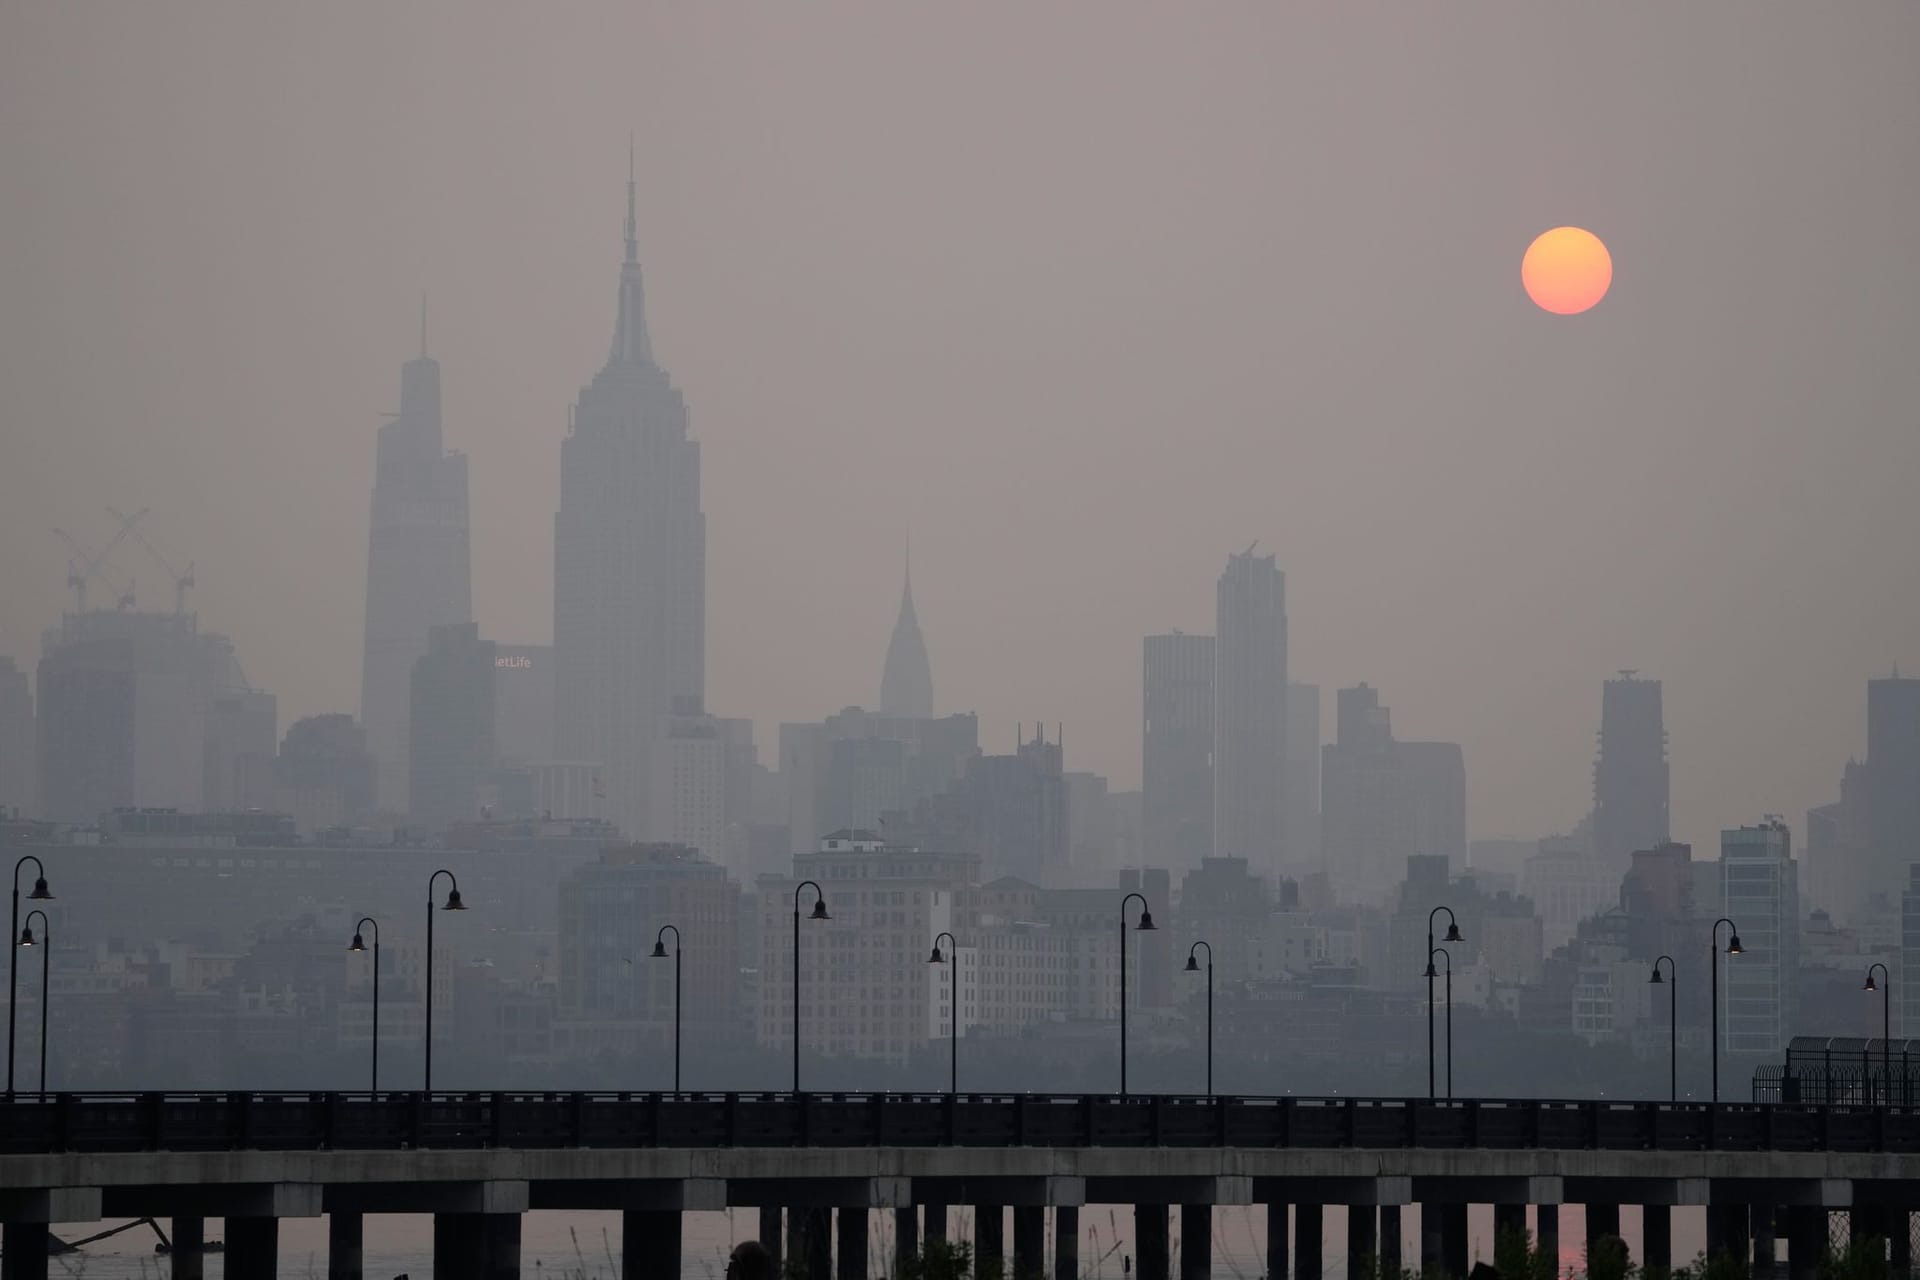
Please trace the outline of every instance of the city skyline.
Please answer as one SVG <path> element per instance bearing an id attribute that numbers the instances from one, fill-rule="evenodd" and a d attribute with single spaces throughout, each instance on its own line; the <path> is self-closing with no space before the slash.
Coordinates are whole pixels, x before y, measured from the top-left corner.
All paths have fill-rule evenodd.
<path id="1" fill-rule="evenodd" d="M 647 34 L 695 40 L 706 88 L 661 63 L 655 76 L 563 75 L 560 100 L 488 141 L 458 122 L 478 107 L 435 43 L 487 60 L 525 32 L 404 18 L 387 47 L 366 48 L 353 22 L 313 18 L 311 49 L 385 86 L 425 75 L 444 110 L 383 87 L 336 126 L 269 84 L 257 28 L 228 30 L 203 84 L 165 79 L 107 48 L 62 84 L 43 71 L 93 38 L 57 14 L 9 29 L 7 102 L 113 103 L 101 116 L 73 111 L 73 153 L 48 151 L 22 109 L 0 127 L 23 161 L 0 179 L 16 240 L 0 252 L 21 283 L 0 362 L 8 419 L 32 425 L 20 499 L 0 510 L 0 650 L 27 666 L 62 601 L 63 556 L 46 528 L 80 526 L 105 503 L 151 505 L 168 546 L 199 561 L 201 616 L 233 636 L 284 717 L 355 708 L 371 419 L 390 403 L 393 355 L 412 346 L 415 293 L 433 293 L 451 446 L 473 460 L 476 616 L 486 636 L 546 639 L 559 410 L 605 332 L 606 219 L 628 122 L 639 126 L 643 246 L 656 307 L 672 316 L 662 355 L 699 407 L 713 538 L 712 703 L 771 730 L 869 697 L 874 653 L 895 610 L 896 545 L 910 523 L 922 572 L 917 602 L 949 706 L 977 709 L 988 742 L 1038 714 L 1069 726 L 1076 766 L 1138 785 L 1138 638 L 1176 626 L 1205 631 L 1209 567 L 1257 535 L 1291 577 L 1296 672 L 1330 690 L 1364 679 L 1388 690 L 1408 735 L 1459 741 L 1473 761 L 1471 832 L 1532 836 L 1567 827 L 1587 809 L 1594 680 L 1631 665 L 1666 682 L 1677 837 L 1710 849 L 1721 825 L 1830 800 L 1836 762 L 1864 751 L 1861 680 L 1920 662 L 1899 477 L 1910 472 L 1911 376 L 1877 335 L 1905 332 L 1910 255 L 1865 266 L 1848 250 L 1903 207 L 1904 173 L 1875 176 L 1822 141 L 1857 120 L 1899 121 L 1893 58 L 1914 18 L 1887 10 L 1842 31 L 1790 13 L 1752 31 L 1764 56 L 1746 70 L 1713 58 L 1709 14 L 1679 21 L 1668 49 L 1643 49 L 1644 14 L 1587 15 L 1571 82 L 1599 95 L 1623 60 L 1645 72 L 1633 120 L 1679 117 L 1683 128 L 1619 136 L 1547 96 L 1537 124 L 1512 123 L 1476 94 L 1449 100 L 1447 143 L 1462 177 L 1424 167 L 1391 136 L 1407 100 L 1385 77 L 1419 40 L 1335 16 L 1122 24 L 1101 36 L 1112 67 L 1080 85 L 1114 113 L 1090 126 L 1086 185 L 1056 182 L 1019 137 L 997 169 L 948 145 L 900 159 L 933 192 L 1025 181 L 1047 196 L 1012 222 L 994 198 L 941 204 L 896 183 L 886 216 L 959 248 L 970 279 L 854 213 L 863 191 L 795 204 L 753 130 L 776 100 L 792 118 L 778 129 L 828 189 L 897 126 L 869 121 L 845 151 L 802 135 L 849 116 L 855 88 L 897 93 L 899 125 L 952 145 L 978 125 L 872 70 L 804 91 L 776 64 L 716 57 L 744 34 L 721 16 L 645 18 Z M 884 21 L 910 67 L 939 35 L 998 65 L 1037 139 L 1070 137 L 1079 119 L 1043 75 L 1081 33 L 1061 18 L 1034 19 L 1023 47 L 995 53 L 995 15 Z M 1531 234 L 1575 215 L 1596 225 L 1618 257 L 1613 293 L 1575 329 L 1526 310 L 1514 263 Z M 1232 108 L 1304 106 L 1334 87 L 1287 50 L 1289 34 L 1382 55 L 1345 102 L 1348 144 L 1382 161 L 1357 170 L 1303 129 L 1281 128 L 1249 167 Z M 1375 268 L 1356 255 L 1406 189 L 1383 170 L 1417 176 L 1432 220 L 1413 295 L 1380 313 Z M 1224 144 L 1189 151 L 1190 178 L 1246 212 L 1200 214 L 1172 195 L 1116 201 L 1143 137 L 1160 164 L 1215 129 Z M 1465 14 L 1460 33 L 1419 28 L 1510 95 L 1542 88 L 1523 57 L 1474 53 L 1487 23 Z M 1125 90 L 1168 49 L 1181 69 L 1224 58 L 1206 91 L 1129 103 Z M 1765 148 L 1778 177 L 1687 170 L 1708 141 Z M 1828 96 L 1757 94 L 1781 65 L 1847 73 Z M 1786 588 L 1798 616 L 1846 625 L 1743 626 L 1745 601 Z M 994 421 L 949 411 L 984 374 L 1013 380 Z M 142 89 L 155 122 L 134 145 L 105 74 Z M 1654 357 L 1664 309 L 1703 344 L 1687 367 Z M 260 159 L 243 182 L 200 164 L 213 137 Z M 1326 537 L 1362 491 L 1384 518 L 1338 547 Z M 1831 340 L 1767 303 L 1785 296 L 1825 301 Z M 1517 468 L 1481 475 L 1444 442 L 1464 434 Z M 711 156 L 675 138 L 673 101 L 704 114 Z M 1085 484 L 1110 455 L 1155 467 L 1158 479 Z M 248 120 L 208 116 L 238 86 L 274 106 Z M 1406 352 L 1399 379 L 1355 378 L 1379 356 L 1372 342 Z M 1761 281 L 1744 268 L 1770 240 L 1798 246 Z M 1687 68 L 1752 118 L 1701 108 Z M 1337 280 L 1279 247 L 1307 242 L 1341 267 Z M 266 145 L 273 120 L 314 141 L 298 153 Z M 817 30 L 784 18 L 780 35 L 825 55 Z M 1558 127 L 1583 145 L 1542 151 L 1523 144 Z M 823 504 L 845 490 L 879 494 L 853 514 Z M 201 291 L 195 326 L 160 322 Z M 1026 348 L 1054 352 L 1040 376 L 1016 358 Z M 1114 279 L 1117 261 L 1137 264 L 1140 294 Z M 1764 502 L 1784 516 L 1750 528 L 1741 517 Z M 1075 584 L 1075 609 L 1046 608 L 1062 582 Z M 401 121 L 389 143 L 350 126 Z M 142 569 L 141 598 L 154 603 L 166 583 Z M 1293 173 L 1325 177 L 1303 203 Z"/>

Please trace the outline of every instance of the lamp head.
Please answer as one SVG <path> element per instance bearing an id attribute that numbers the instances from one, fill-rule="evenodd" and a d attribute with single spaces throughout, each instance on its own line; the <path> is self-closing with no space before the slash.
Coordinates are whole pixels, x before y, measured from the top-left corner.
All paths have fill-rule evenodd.
<path id="1" fill-rule="evenodd" d="M 942 950 L 937 943 L 932 948 L 927 962 L 930 964 L 939 964 L 944 963 L 944 958 Z"/>
<path id="2" fill-rule="evenodd" d="M 1664 985 L 1664 979 L 1661 971 L 1657 963 L 1656 963 L 1651 972 L 1649 983 L 1655 985 Z"/>
<path id="3" fill-rule="evenodd" d="M 50 891 L 44 876 L 38 876 L 35 881 L 34 886 L 28 897 L 32 900 L 53 900 L 54 896 Z"/>
<path id="4" fill-rule="evenodd" d="M 348 949 L 351 952 L 362 952 L 366 950 L 361 933 L 356 931 L 353 936 Z"/>
<path id="5" fill-rule="evenodd" d="M 653 947 L 650 958 L 667 958 L 668 954 L 664 945 L 664 939 L 657 939 Z"/>
<path id="6" fill-rule="evenodd" d="M 32 947 L 36 944 L 33 932 L 29 925 L 23 929 L 19 939 L 19 945 L 23 947 Z"/>
<path id="7" fill-rule="evenodd" d="M 1428 964 L 1425 969 L 1423 976 L 1429 979 L 1437 978 L 1439 975 L 1437 968 L 1430 959 Z"/>
<path id="8" fill-rule="evenodd" d="M 817 898 L 809 917 L 812 920 L 825 921 L 831 918 L 825 905 L 824 896 Z"/>
<path id="9" fill-rule="evenodd" d="M 1726 951 L 1730 955 L 1735 955 L 1742 954 L 1744 949 L 1741 940 L 1736 932 L 1731 935 Z"/>
<path id="10" fill-rule="evenodd" d="M 1149 910 L 1143 904 L 1141 915 L 1136 928 L 1140 931 L 1154 931 L 1156 928 Z"/>
<path id="11" fill-rule="evenodd" d="M 1450 919 L 1449 927 L 1442 941 L 1450 943 L 1456 943 L 1463 942 L 1464 940 L 1455 922 Z"/>
<path id="12" fill-rule="evenodd" d="M 1199 968 L 1196 956 L 1190 952 L 1185 965 L 1184 971 L 1189 972 L 1198 972 Z"/>
<path id="13" fill-rule="evenodd" d="M 466 908 L 459 891 L 456 886 L 450 890 L 446 901 L 442 909 L 450 911 L 465 910 Z"/>
<path id="14" fill-rule="evenodd" d="M 1873 974 L 1869 972 L 1866 977 L 1864 985 L 1862 989 L 1866 992 L 1874 992 L 1878 990 L 1876 980 Z"/>

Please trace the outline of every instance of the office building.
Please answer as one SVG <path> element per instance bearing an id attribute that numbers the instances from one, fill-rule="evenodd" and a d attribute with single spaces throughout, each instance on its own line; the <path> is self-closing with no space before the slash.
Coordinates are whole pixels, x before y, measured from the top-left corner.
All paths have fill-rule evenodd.
<path id="1" fill-rule="evenodd" d="M 1288 685 L 1285 796 L 1288 855 L 1297 876 L 1322 866 L 1321 799 L 1322 742 L 1321 737 L 1321 691 L 1318 685 L 1291 680 Z"/>
<path id="2" fill-rule="evenodd" d="M 553 759 L 555 748 L 555 672 L 552 646 L 496 643 L 495 652 L 496 753 L 501 764 L 520 766 Z"/>
<path id="3" fill-rule="evenodd" d="M 402 366 L 399 411 L 378 432 L 370 523 L 360 715 L 378 771 L 378 804 L 393 812 L 408 810 L 410 691 L 414 662 L 427 651 L 429 630 L 434 626 L 466 623 L 472 618 L 467 459 L 443 449 L 440 364 L 427 354 L 423 303 L 420 355 Z"/>
<path id="4" fill-rule="evenodd" d="M 1147 858 L 1156 865 L 1191 868 L 1213 854 L 1215 699 L 1215 637 L 1177 632 L 1145 637 L 1143 649 L 1142 809 Z"/>
<path id="5" fill-rule="evenodd" d="M 1775 817 L 1758 825 L 1725 830 L 1721 834 L 1722 915 L 1736 923 L 1744 949 L 1736 961 L 1723 964 L 1724 1000 L 1724 1048 L 1730 1054 L 1771 1055 L 1783 1051 L 1795 1028 L 1801 919 L 1796 865 L 1789 830 Z"/>
<path id="6" fill-rule="evenodd" d="M 1378 691 L 1364 683 L 1336 694 L 1336 740 L 1323 750 L 1321 835 L 1327 876 L 1344 899 L 1366 902 L 1383 902 L 1411 854 L 1443 856 L 1451 868 L 1464 870 L 1466 858 L 1466 786 L 1463 751 L 1457 743 L 1399 742 L 1393 735 L 1389 709 L 1379 703 Z"/>
<path id="7" fill-rule="evenodd" d="M 880 715 L 893 719 L 928 720 L 933 718 L 934 697 L 930 662 L 915 610 L 909 569 L 904 580 L 899 610 L 886 654 L 880 692 Z"/>
<path id="8" fill-rule="evenodd" d="M 976 755 L 967 761 L 964 775 L 947 789 L 916 804 L 909 827 L 913 840 L 924 846 L 957 850 L 978 855 L 987 878 L 1013 874 L 1048 887 L 1058 884 L 1070 867 L 1072 842 L 1062 743 L 1045 741 L 1043 725 L 1036 723 L 1032 740 L 1020 740 L 1013 755 Z"/>
<path id="9" fill-rule="evenodd" d="M 789 851 L 812 849 L 824 832 L 843 829 L 879 830 L 887 814 L 910 814 L 920 802 L 943 792 L 964 776 L 968 762 L 979 754 L 977 717 L 969 713 L 927 720 L 890 717 L 851 706 L 819 722 L 782 724 L 779 729 L 779 773 L 786 795 Z"/>
<path id="10" fill-rule="evenodd" d="M 433 829 L 481 815 L 481 789 L 496 768 L 496 645 L 479 637 L 477 623 L 436 626 L 429 631 L 428 651 L 415 662 L 410 694 L 411 717 L 409 734 L 411 811 L 414 817 Z"/>
<path id="11" fill-rule="evenodd" d="M 1640 679 L 1631 669 L 1605 682 L 1598 754 L 1594 770 L 1593 844 L 1595 853 L 1617 874 L 1622 874 L 1633 851 L 1654 848 L 1670 836 L 1670 772 L 1667 757 L 1660 681 Z"/>
<path id="12" fill-rule="evenodd" d="M 1256 872 L 1276 881 L 1290 868 L 1285 848 L 1285 823 L 1288 666 L 1284 578 L 1273 556 L 1256 557 L 1252 550 L 1231 556 L 1218 584 L 1215 653 L 1214 856 L 1246 858 Z"/>
<path id="13" fill-rule="evenodd" d="M 670 1036 L 674 1013 L 673 962 L 649 957 L 662 925 L 673 924 L 680 932 L 682 1021 L 696 1028 L 728 1027 L 740 1013 L 738 939 L 741 888 L 721 867 L 685 846 L 655 843 L 612 848 L 564 876 L 558 887 L 559 1012 L 569 1019 L 643 1022 L 660 1035 Z"/>
<path id="14" fill-rule="evenodd" d="M 36 731 L 33 696 L 28 675 L 11 657 L 0 656 L 0 816 L 17 809 L 26 814 L 38 814 L 38 804 L 35 771 Z"/>
<path id="15" fill-rule="evenodd" d="M 701 504 L 700 445 L 689 437 L 686 402 L 651 350 L 637 242 L 634 182 L 630 172 L 616 327 L 608 360 L 579 395 L 562 448 L 560 505 L 555 520 L 554 643 L 558 759 L 598 763 L 609 815 L 628 832 L 647 832 L 652 764 L 677 698 L 691 698 L 704 705 L 706 528 Z"/>

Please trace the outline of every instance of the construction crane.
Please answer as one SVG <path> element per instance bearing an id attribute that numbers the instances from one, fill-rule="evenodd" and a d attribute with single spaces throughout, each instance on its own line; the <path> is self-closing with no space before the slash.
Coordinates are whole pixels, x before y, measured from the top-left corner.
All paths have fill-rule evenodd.
<path id="1" fill-rule="evenodd" d="M 121 526 L 98 554 L 90 553 L 78 539 L 60 529 L 54 530 L 77 559 L 69 561 L 67 583 L 75 592 L 77 613 L 86 613 L 86 592 L 88 583 L 98 575 L 110 556 L 149 512 L 144 508 L 128 518 L 114 513 Z M 132 586 L 131 583 L 117 598 L 118 607 L 127 608 L 132 606 Z"/>
<path id="2" fill-rule="evenodd" d="M 175 615 L 185 614 L 185 600 L 187 591 L 196 585 L 194 563 L 190 562 L 183 573 L 175 569 L 173 565 L 158 549 L 148 537 L 132 524 L 140 517 L 128 518 L 109 506 L 106 511 L 115 519 L 130 529 L 134 538 L 170 577 L 175 587 Z"/>

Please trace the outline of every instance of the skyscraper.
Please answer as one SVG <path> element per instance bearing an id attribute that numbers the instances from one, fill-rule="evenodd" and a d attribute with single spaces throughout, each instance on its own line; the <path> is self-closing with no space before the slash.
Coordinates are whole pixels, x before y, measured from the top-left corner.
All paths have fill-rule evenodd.
<path id="1" fill-rule="evenodd" d="M 1251 549 L 1231 556 L 1217 586 L 1214 784 L 1214 856 L 1246 858 L 1255 873 L 1278 878 L 1287 868 L 1284 802 L 1287 734 L 1287 630 L 1283 576 L 1273 556 L 1256 557 Z"/>
<path id="2" fill-rule="evenodd" d="M 400 411 L 378 431 L 375 480 L 371 509 L 362 684 L 361 719 L 377 769 L 378 804 L 387 809 L 404 810 L 408 804 L 410 687 L 414 662 L 427 651 L 429 628 L 472 620 L 467 458 L 443 450 L 440 366 L 427 353 L 423 303 L 420 355 L 402 366 Z"/>
<path id="3" fill-rule="evenodd" d="M 1744 949 L 1737 962 L 1724 964 L 1724 1047 L 1731 1054 L 1772 1055 L 1783 1050 L 1794 1029 L 1798 1000 L 1800 916 L 1797 873 L 1789 830 L 1776 818 L 1769 817 L 1759 825 L 1721 831 L 1722 911 L 1738 925 Z"/>
<path id="4" fill-rule="evenodd" d="M 1661 681 L 1639 679 L 1630 669 L 1605 682 L 1598 756 L 1594 769 L 1594 851 L 1614 872 L 1623 874 L 1633 851 L 1656 848 L 1670 836 L 1669 800 L 1670 778 L 1663 721 Z"/>
<path id="5" fill-rule="evenodd" d="M 12 657 L 0 656 L 0 817 L 15 807 L 28 814 L 37 814 L 36 754 L 34 704 L 28 675 L 16 665 Z"/>
<path id="6" fill-rule="evenodd" d="M 496 645 L 479 637 L 477 623 L 436 626 L 430 631 L 428 651 L 415 663 L 410 688 L 410 789 L 414 816 L 436 827 L 479 816 L 481 786 L 496 765 Z"/>
<path id="7" fill-rule="evenodd" d="M 1194 869 L 1213 852 L 1216 639 L 1176 633 L 1146 636 L 1143 646 L 1143 739 L 1142 804 L 1147 858 L 1152 865 Z"/>
<path id="8" fill-rule="evenodd" d="M 1463 751 L 1457 743 L 1396 741 L 1392 731 L 1389 709 L 1380 704 L 1377 690 L 1365 683 L 1336 692 L 1337 738 L 1323 752 L 1323 841 L 1327 874 L 1344 899 L 1378 902 L 1388 895 L 1410 856 L 1436 854 L 1457 870 L 1465 865 L 1465 776 Z"/>
<path id="9" fill-rule="evenodd" d="M 905 576 L 899 610 L 886 655 L 880 694 L 880 712 L 883 717 L 922 720 L 933 717 L 933 689 L 930 662 L 913 603 L 910 567 Z"/>
<path id="10" fill-rule="evenodd" d="M 632 833 L 645 833 L 654 756 L 677 698 L 704 705 L 705 523 L 701 503 L 699 443 L 689 438 L 685 400 L 651 352 L 637 244 L 634 183 L 630 163 L 624 257 L 619 279 L 617 323 L 608 359 L 577 399 L 562 453 L 560 506 L 555 519 L 554 657 L 556 665 L 557 755 L 564 760 L 596 762 L 601 768 L 608 816 Z"/>

